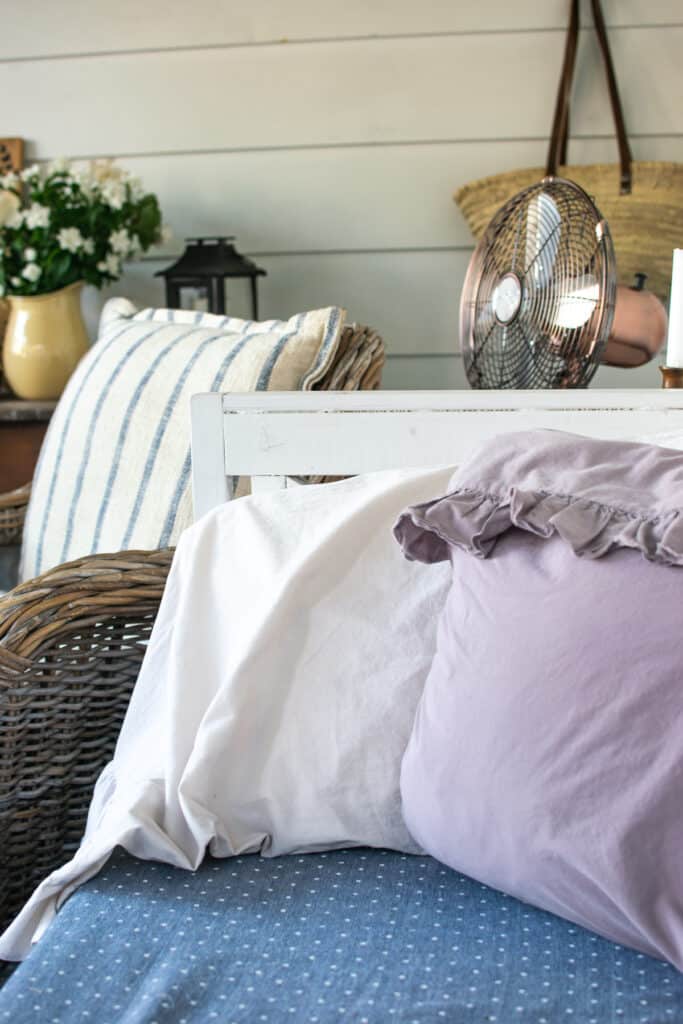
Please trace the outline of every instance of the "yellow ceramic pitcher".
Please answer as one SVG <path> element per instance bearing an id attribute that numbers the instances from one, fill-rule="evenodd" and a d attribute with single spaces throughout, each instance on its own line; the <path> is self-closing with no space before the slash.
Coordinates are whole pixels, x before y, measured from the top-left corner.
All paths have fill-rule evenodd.
<path id="1" fill-rule="evenodd" d="M 8 296 L 9 314 L 3 343 L 3 369 L 9 385 L 19 398 L 36 400 L 58 398 L 79 361 L 90 345 L 81 312 L 81 296 L 82 282 L 76 282 L 57 291 L 33 296 Z"/>

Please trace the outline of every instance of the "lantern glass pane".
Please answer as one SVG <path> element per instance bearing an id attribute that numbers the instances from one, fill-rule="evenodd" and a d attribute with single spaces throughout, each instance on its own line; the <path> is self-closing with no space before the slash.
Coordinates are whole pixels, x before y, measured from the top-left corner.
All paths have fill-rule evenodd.
<path id="1" fill-rule="evenodd" d="M 201 311 L 205 312 L 209 310 L 209 302 L 208 289 L 204 286 L 199 285 L 195 286 L 181 286 L 179 290 L 180 292 L 180 308 Z"/>

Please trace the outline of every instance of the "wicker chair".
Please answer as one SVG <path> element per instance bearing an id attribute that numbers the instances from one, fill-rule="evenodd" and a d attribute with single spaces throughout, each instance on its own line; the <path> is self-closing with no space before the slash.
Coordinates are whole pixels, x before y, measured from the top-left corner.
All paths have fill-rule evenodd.
<path id="1" fill-rule="evenodd" d="M 93 786 L 103 766 L 111 758 L 163 592 L 173 553 L 169 549 L 92 555 L 58 567 L 0 597 L 0 928 L 4 927 L 41 879 L 73 853 L 82 835 Z M 318 388 L 326 390 L 372 389 L 379 385 L 385 347 L 376 332 L 356 325 L 344 329 L 336 361 Z M 31 486 L 0 496 L 0 545 L 19 543 Z"/>

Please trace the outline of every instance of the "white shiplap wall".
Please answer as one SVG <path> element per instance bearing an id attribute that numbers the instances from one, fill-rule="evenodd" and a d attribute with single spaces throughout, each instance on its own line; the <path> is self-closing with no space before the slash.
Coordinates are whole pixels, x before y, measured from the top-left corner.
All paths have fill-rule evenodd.
<path id="1" fill-rule="evenodd" d="M 0 94 L 5 97 L 0 135 L 21 135 L 28 140 L 28 159 L 116 156 L 158 194 L 177 239 L 194 234 L 228 233 L 269 272 L 261 287 L 263 315 L 286 317 L 300 309 L 334 303 L 382 331 L 390 353 L 384 384 L 390 387 L 444 387 L 465 385 L 457 348 L 457 310 L 461 285 L 471 250 L 469 231 L 451 199 L 454 188 L 469 179 L 513 167 L 543 164 L 563 43 L 568 0 L 480 0 L 466 3 L 453 0 L 348 0 L 343 4 L 326 0 L 146 0 L 92 1 L 5 0 L 0 38 Z M 635 158 L 683 160 L 683 3 L 679 0 L 605 0 L 604 5 Z M 614 159 L 611 121 L 593 34 L 586 26 L 579 54 L 571 159 L 578 162 Z M 153 274 L 179 250 L 180 241 L 132 266 L 115 289 L 144 304 L 161 304 L 163 291 Z M 625 387 L 659 383 L 656 365 L 637 371 L 600 370 L 595 383 Z M 92 323 L 104 296 L 94 293 L 86 298 Z M 583 21 L 590 26 L 589 5 L 584 1 Z"/>

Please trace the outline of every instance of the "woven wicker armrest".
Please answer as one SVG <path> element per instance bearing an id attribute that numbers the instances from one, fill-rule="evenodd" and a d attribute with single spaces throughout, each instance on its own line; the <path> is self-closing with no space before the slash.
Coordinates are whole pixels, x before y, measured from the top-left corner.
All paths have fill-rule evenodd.
<path id="1" fill-rule="evenodd" d="M 82 836 L 93 786 L 102 768 L 111 757 L 162 595 L 173 554 L 171 550 L 90 556 L 61 566 L 18 587 L 0 599 L 0 927 L 4 926 L 46 874 L 69 858 Z"/>
<path id="2" fill-rule="evenodd" d="M 31 491 L 31 482 L 13 491 L 0 494 L 0 546 L 20 544 L 22 536 L 24 521 Z"/>
<path id="3" fill-rule="evenodd" d="M 380 335 L 372 328 L 353 324 L 343 328 L 334 362 L 328 372 L 316 386 L 314 390 L 369 390 L 378 388 L 385 359 L 384 343 Z"/>

